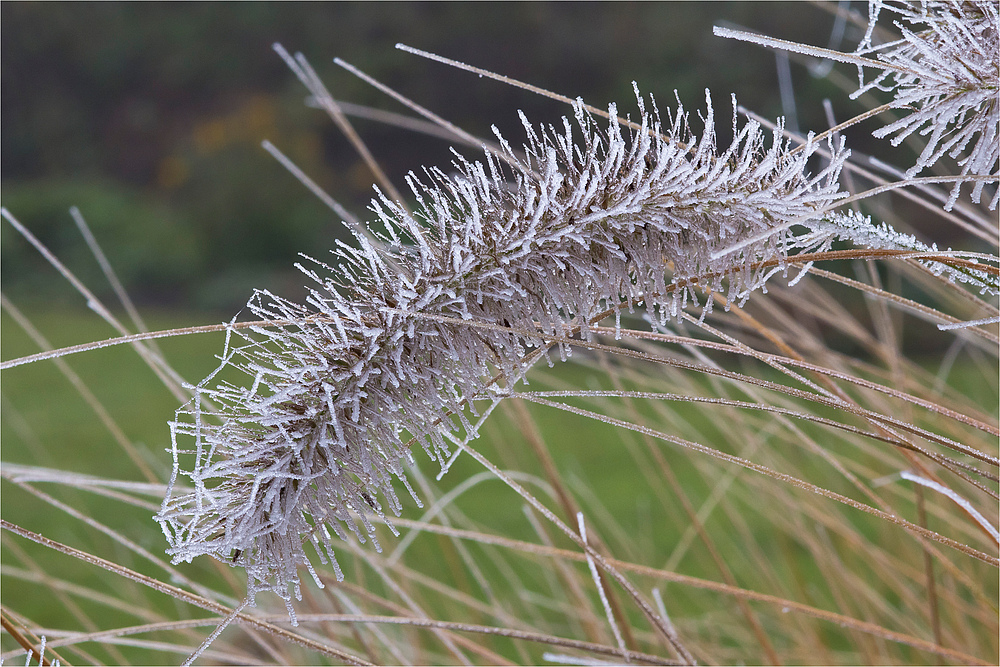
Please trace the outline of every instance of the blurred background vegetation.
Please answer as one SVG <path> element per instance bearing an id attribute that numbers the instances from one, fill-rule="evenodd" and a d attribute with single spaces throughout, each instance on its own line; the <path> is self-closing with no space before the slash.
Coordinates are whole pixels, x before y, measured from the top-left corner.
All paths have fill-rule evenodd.
<path id="1" fill-rule="evenodd" d="M 259 146 L 268 138 L 335 198 L 364 220 L 372 191 L 370 173 L 324 112 L 304 106 L 306 91 L 270 47 L 276 41 L 305 54 L 337 99 L 398 112 L 410 112 L 331 62 L 337 55 L 472 133 L 485 137 L 495 123 L 516 146 L 522 134 L 515 110 L 523 109 L 532 121 L 555 121 L 569 110 L 564 105 L 395 50 L 399 41 L 603 106 L 615 100 L 624 113 L 632 108 L 632 80 L 668 109 L 675 104 L 674 90 L 690 110 L 704 109 L 704 88 L 711 88 L 719 116 L 728 115 L 730 91 L 747 107 L 772 118 L 782 114 L 774 52 L 711 36 L 711 25 L 724 22 L 821 46 L 829 43 L 833 13 L 808 3 L 193 3 L 2 3 L 2 202 L 102 297 L 111 296 L 67 211 L 78 205 L 133 298 L 143 307 L 218 313 L 229 319 L 258 286 L 294 298 L 305 281 L 291 266 L 300 251 L 320 258 L 345 233 L 340 221 Z M 2 229 L 2 278 L 4 292 L 21 306 L 81 303 L 61 278 L 6 223 Z M 408 170 L 451 163 L 447 141 L 356 118 L 355 125 L 397 188 Z M 800 127 L 824 129 L 821 97 L 832 97 L 845 116 L 858 108 L 839 90 L 792 64 Z"/>
<path id="2" fill-rule="evenodd" d="M 705 88 L 711 88 L 720 131 L 727 129 L 731 91 L 745 107 L 772 119 L 783 113 L 774 51 L 712 36 L 712 25 L 724 23 L 814 45 L 829 45 L 836 4 L 725 2 L 637 3 L 0 3 L 0 194 L 1 202 L 110 305 L 114 297 L 67 211 L 78 206 L 152 330 L 230 320 L 258 287 L 295 299 L 307 280 L 292 267 L 300 251 L 320 259 L 346 234 L 341 221 L 259 146 L 269 139 L 323 188 L 363 220 L 372 191 L 371 174 L 324 112 L 304 106 L 306 91 L 271 48 L 275 41 L 306 56 L 336 99 L 396 112 L 411 113 L 331 62 L 337 55 L 475 135 L 488 136 L 493 123 L 517 146 L 523 134 L 516 112 L 521 108 L 533 122 L 554 122 L 570 110 L 562 104 L 398 51 L 398 41 L 603 106 L 614 100 L 624 114 L 633 108 L 632 80 L 667 110 L 675 105 L 674 92 L 693 113 L 704 108 Z M 5 463 L 24 463 L 119 479 L 139 479 L 139 474 L 53 365 L 40 363 L 4 372 L 1 429 Z M 560 468 L 582 482 L 573 489 L 607 503 L 609 535 L 622 526 L 658 556 L 679 538 L 663 526 L 682 511 L 635 493 L 635 468 L 619 465 L 620 449 L 579 444 L 604 442 L 603 425 L 539 416 Z M 72 357 L 68 361 L 136 445 L 145 463 L 165 481 L 169 466 L 166 425 L 178 403 L 125 346 Z M 117 335 L 84 308 L 83 299 L 8 224 L 0 225 L 0 277 L 4 292 L 58 347 Z M 397 188 L 409 170 L 450 164 L 449 142 L 355 117 L 355 126 Z M 46 589 L 10 574 L 31 561 L 20 556 L 21 541 L 11 540 L 3 549 L 5 601 L 45 627 L 76 628 Z M 816 78 L 794 60 L 791 65 L 799 128 L 826 129 L 822 100 L 830 97 L 839 121 L 865 109 L 831 79 Z M 7 484 L 4 518 L 98 554 L 117 549 L 117 544 L 92 546 L 61 513 Z M 161 340 L 162 350 L 184 379 L 195 382 L 216 368 L 222 333 Z M 73 506 L 110 522 L 155 554 L 166 546 L 148 511 L 121 512 L 120 504 L 67 496 Z M 487 424 L 483 445 L 512 470 L 536 465 L 512 424 L 496 416 Z M 962 355 L 948 381 L 985 406 L 996 405 L 995 387 L 977 373 L 982 370 Z M 11 359 L 39 351 L 4 308 L 0 358 Z M 940 355 L 953 337 L 910 318 L 905 341 Z M 91 567 L 54 556 L 47 570 L 102 591 L 103 582 Z M 556 365 L 564 386 L 598 388 L 601 375 L 584 366 Z M 952 229 L 924 214 L 905 216 L 913 231 L 928 230 L 925 239 L 947 245 Z M 467 499 L 502 524 L 524 519 L 494 511 L 510 501 L 478 491 Z M 870 140 L 871 125 L 861 125 L 847 139 L 855 152 L 891 153 L 887 143 Z M 711 576 L 709 558 L 692 547 L 681 568 L 690 575 Z M 701 478 L 679 461 L 679 476 L 697 499 L 709 493 Z M 697 440 L 700 416 L 687 409 L 672 429 Z M 456 486 L 480 469 L 465 458 L 442 483 Z M 846 308 L 865 313 L 859 291 L 830 289 Z M 161 577 L 162 572 L 124 553 L 119 562 Z M 802 551 L 803 570 L 788 569 L 789 577 L 812 572 L 813 558 Z M 839 49 L 852 49 L 860 34 L 849 26 Z M 779 551 L 800 549 L 788 540 L 767 543 Z M 164 661 L 162 652 L 134 659 L 138 664 Z M 856 82 L 850 68 L 839 68 L 844 87 Z M 210 564 L 195 562 L 186 572 L 210 572 Z M 816 596 L 814 604 L 836 609 L 834 602 Z M 97 653 L 99 660 L 115 663 L 116 655 Z M 704 480 L 721 476 L 709 465 Z M 0 650 L 15 648 L 4 634 Z M 821 335 L 839 341 L 836 330 Z"/>

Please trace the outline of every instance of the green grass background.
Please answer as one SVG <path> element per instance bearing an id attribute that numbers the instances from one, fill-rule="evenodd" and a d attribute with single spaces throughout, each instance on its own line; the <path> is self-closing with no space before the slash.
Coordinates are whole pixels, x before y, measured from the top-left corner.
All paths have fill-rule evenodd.
<path id="1" fill-rule="evenodd" d="M 633 459 L 621 439 L 631 437 L 610 426 L 535 405 L 529 407 L 565 483 L 616 556 L 663 568 L 681 536 L 681 507 L 671 494 L 655 499 L 643 481 L 642 459 Z M 3 461 L 42 466 L 114 479 L 144 480 L 55 365 L 45 361 L 3 372 L 3 418 L 0 428 Z M 66 357 L 67 363 L 79 374 L 165 483 L 170 468 L 168 423 L 178 405 L 130 347 L 120 346 Z M 2 484 L 4 517 L 17 524 L 152 576 L 165 577 L 163 571 L 9 483 Z M 180 603 L 109 575 L 91 566 L 4 534 L 3 567 L 23 568 L 18 547 L 27 549 L 45 571 L 56 572 L 65 580 L 100 591 L 111 585 L 139 608 L 177 618 Z M 745 500 L 741 512 L 751 531 L 759 532 L 771 558 L 788 563 L 786 586 L 802 589 L 809 602 L 828 609 L 838 606 L 819 583 L 825 576 L 796 540 L 773 532 L 770 507 L 754 507 L 752 494 L 735 495 Z M 136 508 L 83 491 L 38 483 L 37 487 L 111 527 L 154 554 L 162 554 L 167 544 L 152 517 L 155 508 Z M 498 480 L 488 478 L 464 493 L 455 504 L 485 532 L 534 542 L 538 539 L 521 510 L 523 501 Z M 499 466 L 543 477 L 541 467 L 516 425 L 498 410 L 486 423 L 475 445 Z M 86 309 L 29 309 L 27 316 L 58 347 L 113 337 L 115 332 Z M 80 629 L 64 603 L 43 586 L 8 574 L 3 583 L 5 601 L 44 627 Z M 199 334 L 158 341 L 166 357 L 188 381 L 197 382 L 215 368 L 223 343 L 223 334 Z M 412 544 L 410 555 L 425 573 L 477 594 L 478 589 L 446 538 L 423 534 Z M 697 504 L 707 497 L 713 479 L 727 468 L 661 443 L 666 456 L 689 497 Z M 551 369 L 541 362 L 533 372 L 530 388 L 601 388 L 607 378 L 586 363 L 557 363 Z M 483 570 L 499 598 L 545 592 L 550 584 L 541 568 L 526 568 L 513 574 L 486 565 Z M 996 395 L 982 370 L 964 365 L 956 367 L 949 378 L 988 408 Z M 9 359 L 37 352 L 35 344 L 4 313 L 0 356 Z M 679 420 L 661 427 L 685 437 L 711 439 L 716 428 L 701 410 L 692 410 Z M 677 572 L 715 580 L 719 575 L 697 539 L 677 565 Z M 101 627 L 136 624 L 136 617 L 96 601 L 73 596 L 83 613 L 102 618 Z M 212 322 L 212 315 L 171 312 L 146 312 L 152 330 Z M 681 617 L 705 606 L 707 592 L 670 586 L 671 610 Z M 451 489 L 483 470 L 465 455 L 442 480 L 441 489 Z M 195 580 L 222 584 L 219 573 L 205 557 L 178 567 Z M 349 580 L 378 588 L 342 549 L 338 555 Z M 711 535 L 724 536 L 735 530 L 725 515 L 716 511 L 705 524 Z M 163 652 L 125 647 L 124 655 L 137 662 L 163 661 Z M 824 480 L 824 464 L 789 452 L 801 469 Z M 738 540 L 718 539 L 723 559 L 739 563 Z M 742 586 L 767 590 L 769 585 L 746 570 L 738 575 Z M 421 473 L 432 478 L 438 470 L 422 451 L 414 452 Z M 398 488 L 404 504 L 403 518 L 418 519 L 424 513 Z M 886 529 L 880 522 L 862 515 L 855 520 L 862 532 Z M 380 527 L 379 537 L 388 554 L 399 540 Z M 846 639 L 831 628 L 828 647 L 847 647 Z M 527 486 L 551 508 L 558 505 L 537 486 Z M 448 601 L 441 600 L 440 618 L 452 618 Z M 262 593 L 261 603 L 279 608 L 276 597 Z M 95 648 L 95 657 L 114 662 L 115 656 Z M 739 443 L 711 442 L 728 451 Z M 569 548 L 570 542 L 555 534 L 556 543 Z M 231 570 L 243 582 L 242 570 Z"/>

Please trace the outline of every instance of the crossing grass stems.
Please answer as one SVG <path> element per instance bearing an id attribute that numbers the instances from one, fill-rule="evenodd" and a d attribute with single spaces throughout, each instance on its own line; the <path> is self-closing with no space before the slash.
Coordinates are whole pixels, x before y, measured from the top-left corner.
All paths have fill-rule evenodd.
<path id="1" fill-rule="evenodd" d="M 369 224 L 359 223 L 271 145 L 267 148 L 343 217 L 355 235 L 324 260 L 304 254 L 298 266 L 311 285 L 304 303 L 257 289 L 242 320 L 212 327 L 226 335 L 218 369 L 196 385 L 183 382 L 151 339 L 186 331 L 146 332 L 123 290 L 118 292 L 133 321 L 122 324 L 52 255 L 51 260 L 183 403 L 170 424 L 170 460 L 154 468 L 95 399 L 90 401 L 145 480 L 107 479 L 50 466 L 3 464 L 3 482 L 79 527 L 91 547 L 82 550 L 4 518 L 5 576 L 33 582 L 81 624 L 78 629 L 40 627 L 5 598 L 2 627 L 19 646 L 5 651 L 43 664 L 141 660 L 150 655 L 214 662 L 482 663 L 623 661 L 650 664 L 761 662 L 996 664 L 997 658 L 997 242 L 998 16 L 995 2 L 871 3 L 867 17 L 840 7 L 838 21 L 857 23 L 864 35 L 854 52 L 836 52 L 723 28 L 716 34 L 858 68 L 857 98 L 876 90 L 888 97 L 875 135 L 898 147 L 918 140 L 917 159 L 893 168 L 854 157 L 843 134 L 869 113 L 804 137 L 742 111 L 732 96 L 732 140 L 720 146 L 711 92 L 694 115 L 679 101 L 666 107 L 635 85 L 635 100 L 601 109 L 402 45 L 404 50 L 566 101 L 568 113 L 559 126 L 539 126 L 521 114 L 523 136 L 476 139 L 407 99 L 408 107 L 482 153 L 407 176 L 405 195 L 386 181 L 340 105 L 301 55 L 278 54 L 371 163 L 376 183 Z M 88 492 L 125 507 L 155 508 L 169 558 L 72 502 Z M 113 591 L 52 569 L 34 547 L 58 551 L 116 579 Z M 914 358 L 901 333 L 911 326 L 948 342 L 937 369 Z M 943 250 L 912 230 L 913 210 L 967 246 Z M 625 472 L 586 477 L 573 455 L 612 461 Z M 5 296 L 3 309 L 44 347 L 47 341 Z M 68 351 L 45 353 L 72 380 Z M 560 443 L 561 428 L 586 432 L 586 442 Z M 973 378 L 963 388 L 947 381 L 954 366 Z M 6 209 L 2 215 L 32 241 L 28 228 Z M 155 602 L 145 590 L 175 598 L 174 608 Z"/>

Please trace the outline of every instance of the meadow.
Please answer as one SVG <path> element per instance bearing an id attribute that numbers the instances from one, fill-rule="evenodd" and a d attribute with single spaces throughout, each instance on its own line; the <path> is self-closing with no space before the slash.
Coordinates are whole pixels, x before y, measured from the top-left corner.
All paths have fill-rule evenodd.
<path id="1" fill-rule="evenodd" d="M 620 100 L 611 111 L 564 104 L 565 125 L 502 130 L 511 145 L 469 151 L 398 198 L 373 168 L 382 192 L 362 218 L 374 222 L 324 268 L 303 257 L 311 293 L 294 286 L 292 302 L 261 290 L 227 329 L 125 344 L 3 368 L 2 658 L 71 664 L 328 664 L 994 664 L 998 661 L 997 486 L 998 390 L 996 165 L 981 144 L 997 122 L 996 81 L 991 94 L 950 119 L 949 138 L 978 113 L 986 120 L 960 147 L 979 161 L 929 163 L 925 180 L 903 172 L 922 148 L 902 144 L 895 172 L 826 142 L 741 116 L 729 136 L 729 106 L 684 99 L 688 119 L 663 95 Z M 5 364 L 37 352 L 112 338 L 124 331 L 163 331 L 223 321 L 234 314 L 144 306 L 140 323 L 102 287 L 107 309 L 3 299 L 1 356 Z M 978 26 L 972 36 L 996 46 L 996 13 L 977 5 L 940 23 Z M 284 55 L 317 106 L 348 127 L 304 60 Z M 869 17 L 856 11 L 845 16 L 859 41 Z M 882 11 L 926 28 L 904 5 Z M 33 226 L 5 201 L 5 217 Z M 932 107 L 927 99 L 891 112 Z"/>

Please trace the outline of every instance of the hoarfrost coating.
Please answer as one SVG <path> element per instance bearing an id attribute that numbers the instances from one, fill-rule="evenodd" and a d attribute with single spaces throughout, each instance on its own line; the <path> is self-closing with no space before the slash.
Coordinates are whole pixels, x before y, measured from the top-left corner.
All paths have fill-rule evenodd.
<path id="1" fill-rule="evenodd" d="M 255 317 L 275 323 L 248 333 L 232 332 L 222 364 L 246 372 L 249 387 L 240 387 L 206 378 L 172 424 L 174 468 L 172 485 L 159 515 L 175 563 L 206 554 L 247 568 L 250 592 L 273 589 L 287 600 L 298 591 L 297 565 L 309 563 L 306 542 L 322 562 L 334 561 L 331 534 L 375 538 L 367 513 L 401 512 L 392 480 L 405 481 L 404 464 L 412 464 L 410 437 L 443 465 L 449 453 L 447 439 L 458 433 L 475 436 L 466 414 L 476 414 L 474 401 L 497 396 L 573 327 L 588 339 L 588 325 L 604 311 L 642 304 L 653 321 L 664 322 L 698 299 L 695 289 L 725 290 L 731 300 L 742 301 L 776 269 L 759 268 L 761 259 L 782 259 L 796 245 L 787 223 L 819 219 L 842 195 L 836 182 L 848 152 L 839 143 L 814 176 L 806 168 L 817 147 L 811 141 L 795 152 L 777 128 L 769 137 L 755 121 L 734 127 L 736 137 L 724 152 L 717 151 L 712 105 L 708 93 L 702 137 L 693 136 L 683 106 L 662 120 L 639 96 L 639 128 L 626 135 L 614 119 L 605 129 L 577 103 L 574 123 L 564 118 L 562 128 L 535 128 L 521 115 L 527 139 L 521 156 L 499 135 L 501 151 L 475 163 L 457 157 L 455 177 L 433 168 L 407 179 L 419 209 L 413 214 L 381 194 L 371 203 L 378 222 L 370 230 L 381 246 L 357 233 L 357 247 L 340 245 L 335 268 L 312 259 L 313 268 L 300 267 L 315 283 L 305 305 L 259 290 L 247 305 Z M 717 260 L 711 254 L 734 241 L 774 229 L 776 234 Z M 217 414 L 201 411 L 203 397 L 218 405 Z"/>
<path id="2" fill-rule="evenodd" d="M 895 92 L 893 107 L 908 112 L 902 118 L 873 132 L 879 138 L 894 135 L 892 143 L 895 147 L 914 132 L 927 137 L 926 143 L 914 166 L 906 173 L 909 178 L 930 167 L 944 155 L 959 159 L 962 175 L 988 176 L 994 174 L 1000 153 L 1000 52 L 1000 14 L 996 0 L 980 0 L 972 2 L 926 2 L 919 4 L 874 2 L 870 4 L 868 33 L 856 53 L 876 53 L 886 68 L 852 95 L 856 97 L 873 88 Z M 870 41 L 871 34 L 883 8 L 898 16 L 896 23 L 902 34 L 901 40 L 872 47 Z M 962 182 L 958 181 L 953 188 L 945 209 L 950 210 L 958 198 Z M 978 203 L 986 180 L 979 180 L 973 183 L 972 200 Z M 996 193 L 990 203 L 990 210 L 996 209 L 998 200 Z"/>

